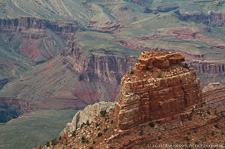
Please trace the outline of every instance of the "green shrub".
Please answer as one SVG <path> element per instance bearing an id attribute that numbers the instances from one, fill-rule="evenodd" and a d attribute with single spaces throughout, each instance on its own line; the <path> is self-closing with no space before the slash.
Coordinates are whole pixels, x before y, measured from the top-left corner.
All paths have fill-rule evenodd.
<path id="1" fill-rule="evenodd" d="M 152 122 L 150 123 L 149 124 L 150 127 L 154 127 L 156 125 Z"/>
<path id="2" fill-rule="evenodd" d="M 130 74 L 134 74 L 134 73 L 133 69 L 130 73 Z"/>
<path id="3" fill-rule="evenodd" d="M 109 129 L 107 127 L 103 130 L 105 132 Z"/>
<path id="4" fill-rule="evenodd" d="M 47 142 L 46 145 L 48 148 L 50 146 L 50 142 Z"/>
<path id="5" fill-rule="evenodd" d="M 143 130 L 142 128 L 139 135 L 142 136 L 143 134 Z"/>
<path id="6" fill-rule="evenodd" d="M 85 137 L 83 136 L 82 135 L 81 142 L 83 143 L 87 142 L 86 141 Z"/>
<path id="7" fill-rule="evenodd" d="M 210 115 L 210 111 L 207 111 L 207 114 Z"/>
<path id="8" fill-rule="evenodd" d="M 106 111 L 105 109 L 104 111 L 100 111 L 101 116 L 104 117 L 105 117 Z"/>
<path id="9" fill-rule="evenodd" d="M 113 124 L 113 120 L 111 120 L 111 124 Z"/>
<path id="10" fill-rule="evenodd" d="M 102 136 L 102 135 L 101 131 L 100 133 L 98 133 L 97 137 L 98 135 L 98 137 Z"/>
<path id="11" fill-rule="evenodd" d="M 101 124 L 96 123 L 95 122 L 96 128 Z"/>
<path id="12" fill-rule="evenodd" d="M 216 125 L 215 123 L 214 127 L 217 128 L 219 128 L 217 123 Z"/>
<path id="13" fill-rule="evenodd" d="M 84 122 L 81 124 L 81 128 L 83 128 L 86 124 Z"/>
<path id="14" fill-rule="evenodd" d="M 161 140 L 161 136 L 158 136 L 158 140 Z"/>
<path id="15" fill-rule="evenodd" d="M 73 137 L 76 136 L 76 130 L 74 130 L 72 134 Z"/>
<path id="16" fill-rule="evenodd" d="M 94 144 L 97 142 L 93 141 L 93 145 Z"/>
<path id="17" fill-rule="evenodd" d="M 90 125 L 89 120 L 87 120 L 86 125 L 89 126 Z"/>
<path id="18" fill-rule="evenodd" d="M 89 147 L 89 149 L 93 149 L 93 147 Z"/>
<path id="19" fill-rule="evenodd" d="M 184 68 L 190 69 L 189 68 L 189 67 L 187 63 L 184 64 Z"/>
<path id="20" fill-rule="evenodd" d="M 53 139 L 51 142 L 52 145 L 56 145 L 57 143 L 57 139 Z"/>

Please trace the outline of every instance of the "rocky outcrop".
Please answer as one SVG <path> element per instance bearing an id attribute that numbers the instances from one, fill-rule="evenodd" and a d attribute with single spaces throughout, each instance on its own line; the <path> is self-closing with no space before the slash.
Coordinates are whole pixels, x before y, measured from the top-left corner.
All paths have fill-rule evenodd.
<path id="1" fill-rule="evenodd" d="M 178 10 L 177 13 L 178 14 L 179 14 L 181 18 L 179 18 L 185 21 L 192 21 L 196 23 L 201 23 L 211 26 L 224 26 L 225 20 L 225 14 L 221 13 L 216 13 L 209 11 L 208 14 L 200 13 L 193 13 L 195 14 L 185 13 L 181 14 Z"/>
<path id="2" fill-rule="evenodd" d="M 109 112 L 109 110 L 114 109 L 116 102 L 101 102 L 90 105 L 89 105 L 82 110 L 78 111 L 73 118 L 72 122 L 71 123 L 67 123 L 66 127 L 64 129 L 60 134 L 60 136 L 64 136 L 64 135 L 72 132 L 81 126 L 82 124 L 87 122 L 88 120 L 90 124 L 97 116 L 99 116 L 101 111 L 104 111 Z"/>
<path id="3" fill-rule="evenodd" d="M 28 106 L 28 102 L 26 101 L 10 98 L 5 98 L 1 97 L 0 100 L 0 123 L 4 123 L 8 121 L 13 118 L 15 118 L 22 114 L 26 110 Z"/>
<path id="4" fill-rule="evenodd" d="M 225 108 L 225 86 L 219 83 L 219 82 L 215 82 L 213 83 L 209 83 L 207 87 L 206 85 L 203 89 L 203 91 L 205 99 L 206 104 L 213 108 L 214 108 L 218 111 L 224 110 Z"/>
<path id="5" fill-rule="evenodd" d="M 197 71 L 195 72 L 202 73 L 224 73 L 225 71 L 225 63 L 205 61 L 194 61 L 189 64 Z"/>
<path id="6" fill-rule="evenodd" d="M 125 129 L 142 123 L 151 121 L 159 119 L 172 119 L 174 115 L 180 114 L 185 110 L 191 108 L 195 105 L 202 102 L 203 100 L 202 94 L 200 86 L 200 81 L 196 74 L 194 69 L 182 64 L 181 62 L 184 61 L 184 57 L 178 53 L 156 52 L 143 52 L 139 58 L 139 62 L 131 73 L 124 76 L 121 81 L 121 88 L 119 101 L 116 106 L 115 112 L 118 119 L 118 127 L 121 129 Z"/>

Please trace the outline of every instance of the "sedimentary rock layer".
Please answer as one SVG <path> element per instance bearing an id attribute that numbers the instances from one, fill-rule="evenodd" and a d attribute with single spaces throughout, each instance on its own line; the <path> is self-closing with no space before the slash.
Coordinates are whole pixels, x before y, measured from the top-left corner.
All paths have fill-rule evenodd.
<path id="1" fill-rule="evenodd" d="M 146 122 L 150 121 L 164 118 L 171 119 L 175 115 L 179 114 L 186 109 L 191 108 L 195 105 L 203 101 L 199 78 L 197 77 L 194 69 L 180 63 L 184 60 L 184 57 L 177 53 L 155 52 L 146 52 L 141 54 L 140 58 L 138 59 L 140 63 L 138 63 L 134 69 L 130 74 L 126 74 L 122 79 L 121 84 L 121 88 L 119 101 L 116 106 L 116 115 L 118 115 L 118 126 L 122 129 L 126 129 L 135 125 Z"/>

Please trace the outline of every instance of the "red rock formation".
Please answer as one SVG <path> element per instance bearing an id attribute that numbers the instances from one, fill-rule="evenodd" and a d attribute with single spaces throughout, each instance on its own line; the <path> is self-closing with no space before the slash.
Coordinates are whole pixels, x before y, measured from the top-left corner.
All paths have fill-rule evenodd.
<path id="1" fill-rule="evenodd" d="M 156 52 L 143 52 L 138 60 L 140 61 L 135 67 L 131 74 L 127 74 L 122 78 L 121 85 L 120 97 L 116 107 L 116 114 L 118 118 L 118 127 L 121 129 L 125 129 L 142 123 L 164 118 L 168 119 L 172 119 L 175 115 L 179 114 L 185 110 L 191 108 L 195 105 L 203 101 L 199 78 L 197 77 L 194 69 L 184 65 L 180 63 L 184 61 L 184 57 L 178 53 Z"/>

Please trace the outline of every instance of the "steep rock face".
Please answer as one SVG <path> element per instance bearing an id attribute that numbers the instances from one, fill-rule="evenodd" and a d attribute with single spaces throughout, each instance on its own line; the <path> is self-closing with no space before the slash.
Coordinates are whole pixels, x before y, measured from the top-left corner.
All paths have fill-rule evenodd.
<path id="1" fill-rule="evenodd" d="M 90 123 L 98 116 L 99 116 L 101 111 L 104 111 L 109 112 L 110 109 L 114 109 L 115 107 L 116 102 L 101 102 L 90 105 L 89 105 L 82 110 L 78 111 L 73 118 L 72 122 L 71 123 L 67 123 L 66 127 L 64 129 L 60 134 L 60 136 L 65 136 L 63 135 L 71 133 L 82 125 L 82 124 L 87 122 L 88 120 Z"/>
<path id="2" fill-rule="evenodd" d="M 8 121 L 13 118 L 16 118 L 17 117 L 25 111 L 28 106 L 28 102 L 16 99 L 10 98 L 0 98 L 0 123 L 3 123 Z"/>
<path id="3" fill-rule="evenodd" d="M 195 72 L 204 73 L 224 73 L 225 71 L 225 64 L 223 63 L 210 62 L 209 60 L 209 62 L 205 61 L 207 62 L 201 61 L 195 61 L 190 63 L 192 67 L 197 71 Z"/>
<path id="4" fill-rule="evenodd" d="M 209 10 L 208 14 L 199 13 L 193 14 L 180 14 L 178 11 L 178 13 L 181 17 L 182 20 L 188 21 L 192 21 L 196 23 L 201 23 L 211 26 L 224 26 L 225 18 L 225 14 L 221 13 L 214 13 L 210 11 Z"/>
<path id="5" fill-rule="evenodd" d="M 119 102 L 117 103 L 115 112 L 118 118 L 118 127 L 121 129 L 126 129 L 135 125 L 146 122 L 150 121 L 164 118 L 168 119 L 172 119 L 174 115 L 180 114 L 182 112 L 186 109 L 192 108 L 195 105 L 203 101 L 199 78 L 197 77 L 194 69 L 190 68 L 186 65 L 181 64 L 182 61 L 184 61 L 184 57 L 178 53 L 156 52 L 145 52 L 140 55 L 139 62 L 131 73 L 126 75 L 122 78 L 120 95 Z"/>
<path id="6" fill-rule="evenodd" d="M 225 109 L 225 86 L 219 83 L 219 82 L 215 82 L 213 83 L 209 83 L 207 87 L 206 85 L 203 89 L 203 91 L 205 99 L 206 104 L 213 108 L 216 108 L 217 111 L 220 111 Z"/>
<path id="7" fill-rule="evenodd" d="M 65 56 L 69 55 L 73 57 L 75 64 L 73 67 L 74 70 L 80 74 L 79 79 L 80 81 L 84 80 L 89 82 L 94 80 L 97 81 L 103 81 L 109 83 L 113 85 L 119 85 L 121 79 L 124 74 L 132 69 L 133 65 L 133 64 L 137 62 L 136 58 L 138 57 L 134 56 L 129 56 L 127 57 L 115 55 L 111 53 L 104 49 L 95 49 L 88 53 L 83 52 L 80 47 L 77 44 L 70 42 L 61 54 Z"/>

